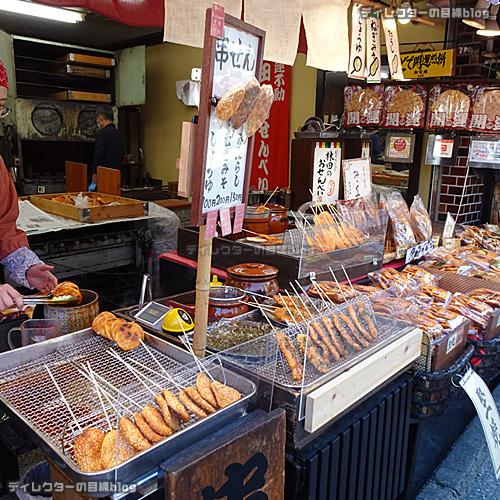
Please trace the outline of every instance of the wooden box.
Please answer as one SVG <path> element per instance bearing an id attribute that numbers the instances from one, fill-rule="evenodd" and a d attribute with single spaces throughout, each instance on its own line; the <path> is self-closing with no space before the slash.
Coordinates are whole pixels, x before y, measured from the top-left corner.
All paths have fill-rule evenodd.
<path id="1" fill-rule="evenodd" d="M 83 222 L 95 222 L 110 219 L 116 219 L 142 216 L 148 214 L 148 204 L 142 201 L 111 195 L 97 193 L 83 192 L 83 196 L 98 196 L 107 202 L 116 202 L 120 204 L 116 205 L 109 205 L 86 208 L 78 208 L 76 206 L 52 200 L 62 194 L 34 195 L 30 197 L 30 202 L 40 209 L 55 215 Z M 66 194 L 76 196 L 80 193 L 67 193 Z"/>
<path id="2" fill-rule="evenodd" d="M 467 318 L 465 321 L 431 346 L 432 355 L 431 362 L 431 371 L 440 371 L 445 370 L 452 366 L 464 352 L 467 342 L 467 338 L 470 322 Z"/>
<path id="3" fill-rule="evenodd" d="M 51 98 L 59 100 L 72 101 L 83 101 L 100 102 L 111 103 L 111 94 L 92 92 L 75 91 L 71 90 L 65 90 L 65 91 L 54 93 L 50 95 L 50 99 Z"/>
<path id="4" fill-rule="evenodd" d="M 111 67 L 115 67 L 115 59 L 111 57 L 107 57 L 93 56 L 83 54 L 75 53 L 69 53 L 57 59 L 60 61 L 67 62 L 72 62 L 105 66 Z"/>
<path id="5" fill-rule="evenodd" d="M 53 68 L 53 72 L 60 74 L 76 76 L 80 76 L 92 78 L 107 79 L 111 79 L 111 70 L 104 68 L 93 67 L 87 66 L 80 66 L 72 64 L 68 64 L 60 65 L 59 64 Z"/>

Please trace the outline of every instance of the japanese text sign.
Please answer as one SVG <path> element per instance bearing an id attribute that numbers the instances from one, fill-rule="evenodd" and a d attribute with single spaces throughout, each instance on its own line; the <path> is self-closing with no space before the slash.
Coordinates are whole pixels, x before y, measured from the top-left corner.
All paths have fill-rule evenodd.
<path id="1" fill-rule="evenodd" d="M 197 153 L 193 178 L 193 197 L 191 219 L 192 225 L 201 225 L 207 214 L 212 211 L 235 207 L 246 203 L 250 173 L 250 167 L 254 138 L 247 138 L 244 125 L 234 129 L 230 120 L 222 120 L 217 117 L 216 107 L 211 104 L 215 98 L 221 99 L 227 91 L 238 86 L 246 86 L 249 81 L 260 78 L 265 32 L 227 14 L 224 15 L 223 38 L 214 38 L 211 34 L 212 9 L 207 9 L 203 61 L 203 76 L 200 95 L 199 121 L 196 147 Z"/>
<path id="2" fill-rule="evenodd" d="M 313 200 L 317 203 L 332 204 L 339 198 L 339 190 L 341 155 L 342 153 L 341 144 L 337 142 L 318 142 L 314 150 L 313 169 Z"/>
<path id="3" fill-rule="evenodd" d="M 483 140 L 471 139 L 468 158 L 468 163 L 472 164 L 478 163 L 493 164 L 489 166 L 500 165 L 500 141 L 490 140 Z"/>
<path id="4" fill-rule="evenodd" d="M 362 5 L 355 3 L 352 9 L 352 20 L 351 41 L 349 67 L 349 78 L 365 79 L 366 32 L 366 19 L 364 15 L 361 15 Z"/>
<path id="5" fill-rule="evenodd" d="M 344 189 L 344 199 L 347 200 L 363 197 L 369 195 L 372 189 L 371 168 L 369 159 L 362 159 L 343 160 L 342 165 L 343 169 Z"/>
<path id="6" fill-rule="evenodd" d="M 399 43 L 396 22 L 394 17 L 387 17 L 382 14 L 382 22 L 384 30 L 390 74 L 392 79 L 397 80 L 403 79 L 403 75 L 400 56 Z"/>
<path id="7" fill-rule="evenodd" d="M 218 211 L 216 210 L 209 212 L 207 215 L 206 224 L 205 235 L 205 239 L 209 239 L 215 237 L 216 235 L 216 228 Z"/>
<path id="8" fill-rule="evenodd" d="M 454 49 L 448 49 L 450 50 L 430 51 L 401 54 L 401 62 L 404 79 L 430 78 L 446 76 L 452 76 L 454 72 L 454 62 L 455 58 Z"/>
<path id="9" fill-rule="evenodd" d="M 489 389 L 486 384 L 479 375 L 470 368 L 461 379 L 460 384 L 466 392 L 474 405 L 481 422 L 486 438 L 495 473 L 497 479 L 500 479 L 500 418 L 497 407 Z"/>
<path id="10" fill-rule="evenodd" d="M 380 83 L 381 79 L 381 66 L 380 59 L 381 61 L 380 48 L 380 17 L 369 17 L 366 22 L 367 34 L 366 65 L 367 83 Z"/>
<path id="11" fill-rule="evenodd" d="M 474 103 L 472 107 L 472 112 L 469 123 L 468 128 L 472 130 L 491 132 L 500 132 L 500 89 L 497 87 L 479 86 L 475 92 Z"/>
<path id="12" fill-rule="evenodd" d="M 409 159 L 411 152 L 411 146 L 412 136 L 391 136 L 389 139 L 388 153 L 388 157 L 389 157 L 395 160 L 400 159 Z"/>
<path id="13" fill-rule="evenodd" d="M 212 7 L 211 30 L 211 35 L 218 38 L 223 38 L 224 34 L 224 7 L 221 6 L 213 2 Z"/>

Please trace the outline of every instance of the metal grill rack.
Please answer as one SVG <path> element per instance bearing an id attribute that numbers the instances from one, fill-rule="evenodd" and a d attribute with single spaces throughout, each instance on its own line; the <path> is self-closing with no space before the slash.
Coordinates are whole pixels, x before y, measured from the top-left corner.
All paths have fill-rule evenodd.
<path id="1" fill-rule="evenodd" d="M 81 374 L 77 367 L 89 362 L 97 378 L 101 377 L 118 390 L 113 391 L 103 383 L 98 384 L 114 396 L 111 400 L 118 403 L 119 413 L 103 398 L 106 410 L 113 426 L 122 414 L 131 418 L 130 412 L 138 411 L 146 404 L 154 405 L 154 397 L 124 364 L 110 355 L 107 350 L 112 350 L 144 376 L 145 383 L 156 394 L 160 394 L 163 387 L 178 395 L 178 388 L 168 380 L 144 346 L 125 352 L 107 339 L 91 334 L 75 341 L 68 343 L 45 355 L 37 356 L 25 363 L 0 372 L 0 401 L 34 431 L 50 448 L 65 456 L 80 475 L 86 475 L 78 469 L 73 456 L 73 441 L 79 430 L 45 367 L 49 368 L 69 404 L 81 428 L 96 427 L 107 433 L 109 428 L 94 384 Z M 146 455 L 174 440 L 186 442 L 186 435 L 191 440 L 197 440 L 204 432 L 203 428 L 208 424 L 213 426 L 231 407 L 243 402 L 245 409 L 248 399 L 256 390 L 252 383 L 224 369 L 220 364 L 207 359 L 202 363 L 214 378 L 237 389 L 242 396 L 241 400 L 203 419 L 191 414 L 191 419 L 176 433 L 137 455 L 127 462 L 133 462 L 141 455 Z M 155 339 L 145 343 L 161 365 L 180 386 L 194 385 L 199 371 L 194 362 L 185 364 L 154 346 L 162 341 Z M 23 349 L 34 351 L 41 348 L 41 343 Z M 137 470 L 144 469 L 145 464 L 143 460 Z M 149 460 L 146 465 L 150 469 L 153 462 Z M 53 340 L 59 341 L 70 335 Z M 128 398 L 132 399 L 139 407 L 133 404 Z M 167 351 L 175 348 L 168 346 Z M 141 363 L 142 367 L 131 360 Z"/>
<path id="2" fill-rule="evenodd" d="M 346 344 L 348 354 L 337 361 L 330 359 L 329 372 L 325 374 L 319 372 L 309 361 L 305 362 L 303 380 L 294 380 L 289 366 L 275 339 L 274 334 L 270 334 L 219 353 L 219 357 L 228 362 L 243 367 L 267 380 L 288 388 L 305 388 L 317 382 L 323 378 L 331 378 L 376 352 L 401 335 L 408 331 L 409 325 L 402 322 L 375 316 L 368 299 L 364 297 L 359 300 L 364 301 L 377 328 L 378 336 L 370 342 L 369 346 L 359 351 Z M 321 321 L 322 316 L 332 317 L 332 312 L 315 316 L 306 322 L 299 324 L 300 330 L 295 325 L 282 330 L 293 342 L 296 348 L 300 352 L 296 340 L 298 333 L 307 333 L 309 324 L 316 320 Z M 346 313 L 348 305 L 355 304 L 357 300 L 353 300 L 338 306 L 335 314 Z"/>

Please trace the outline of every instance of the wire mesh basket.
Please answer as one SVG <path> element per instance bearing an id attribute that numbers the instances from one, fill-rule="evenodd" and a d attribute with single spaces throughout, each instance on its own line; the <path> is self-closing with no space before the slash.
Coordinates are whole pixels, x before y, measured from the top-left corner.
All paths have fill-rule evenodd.
<path id="1" fill-rule="evenodd" d="M 492 340 L 475 340 L 469 338 L 469 342 L 474 348 L 474 350 L 471 362 L 472 369 L 480 375 L 487 384 L 500 373 L 500 336 Z"/>
<path id="2" fill-rule="evenodd" d="M 474 351 L 474 346 L 470 345 L 459 359 L 449 368 L 445 370 L 435 372 L 421 371 L 414 371 L 413 395 L 412 396 L 411 413 L 412 417 L 419 419 L 424 419 L 431 416 L 437 416 L 443 414 L 451 405 L 459 394 L 461 390 L 459 386 L 455 385 L 457 381 L 456 377 L 465 374 Z"/>

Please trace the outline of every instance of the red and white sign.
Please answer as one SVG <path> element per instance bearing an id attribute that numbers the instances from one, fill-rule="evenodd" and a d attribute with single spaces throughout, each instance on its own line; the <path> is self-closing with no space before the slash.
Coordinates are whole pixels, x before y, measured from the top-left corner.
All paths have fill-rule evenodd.
<path id="1" fill-rule="evenodd" d="M 211 36 L 218 38 L 224 38 L 224 7 L 214 3 L 212 4 L 211 25 Z"/>
<path id="2" fill-rule="evenodd" d="M 243 205 L 236 206 L 235 209 L 234 216 L 233 233 L 238 233 L 242 231 L 245 212 L 245 204 L 241 204 Z"/>
<path id="3" fill-rule="evenodd" d="M 389 140 L 388 157 L 396 159 L 406 159 L 410 158 L 411 148 L 411 137 L 405 137 L 391 136 Z"/>
<path id="4" fill-rule="evenodd" d="M 261 73 L 260 84 L 271 84 L 274 90 L 274 101 L 268 118 L 255 135 L 250 183 L 250 190 L 268 191 L 277 188 L 284 188 L 288 186 L 289 140 L 290 78 L 290 66 L 264 60 Z"/>
<path id="5" fill-rule="evenodd" d="M 232 230 L 231 226 L 230 209 L 229 207 L 226 207 L 220 210 L 220 217 L 222 233 L 223 236 L 227 236 L 227 235 L 231 234 Z"/>
<path id="6" fill-rule="evenodd" d="M 452 158 L 453 154 L 454 139 L 436 139 L 434 146 L 433 155 L 436 158 Z"/>
<path id="7" fill-rule="evenodd" d="M 209 239 L 215 237 L 216 235 L 216 227 L 218 210 L 213 210 L 215 211 L 208 212 L 207 215 L 205 233 L 205 239 Z"/>

